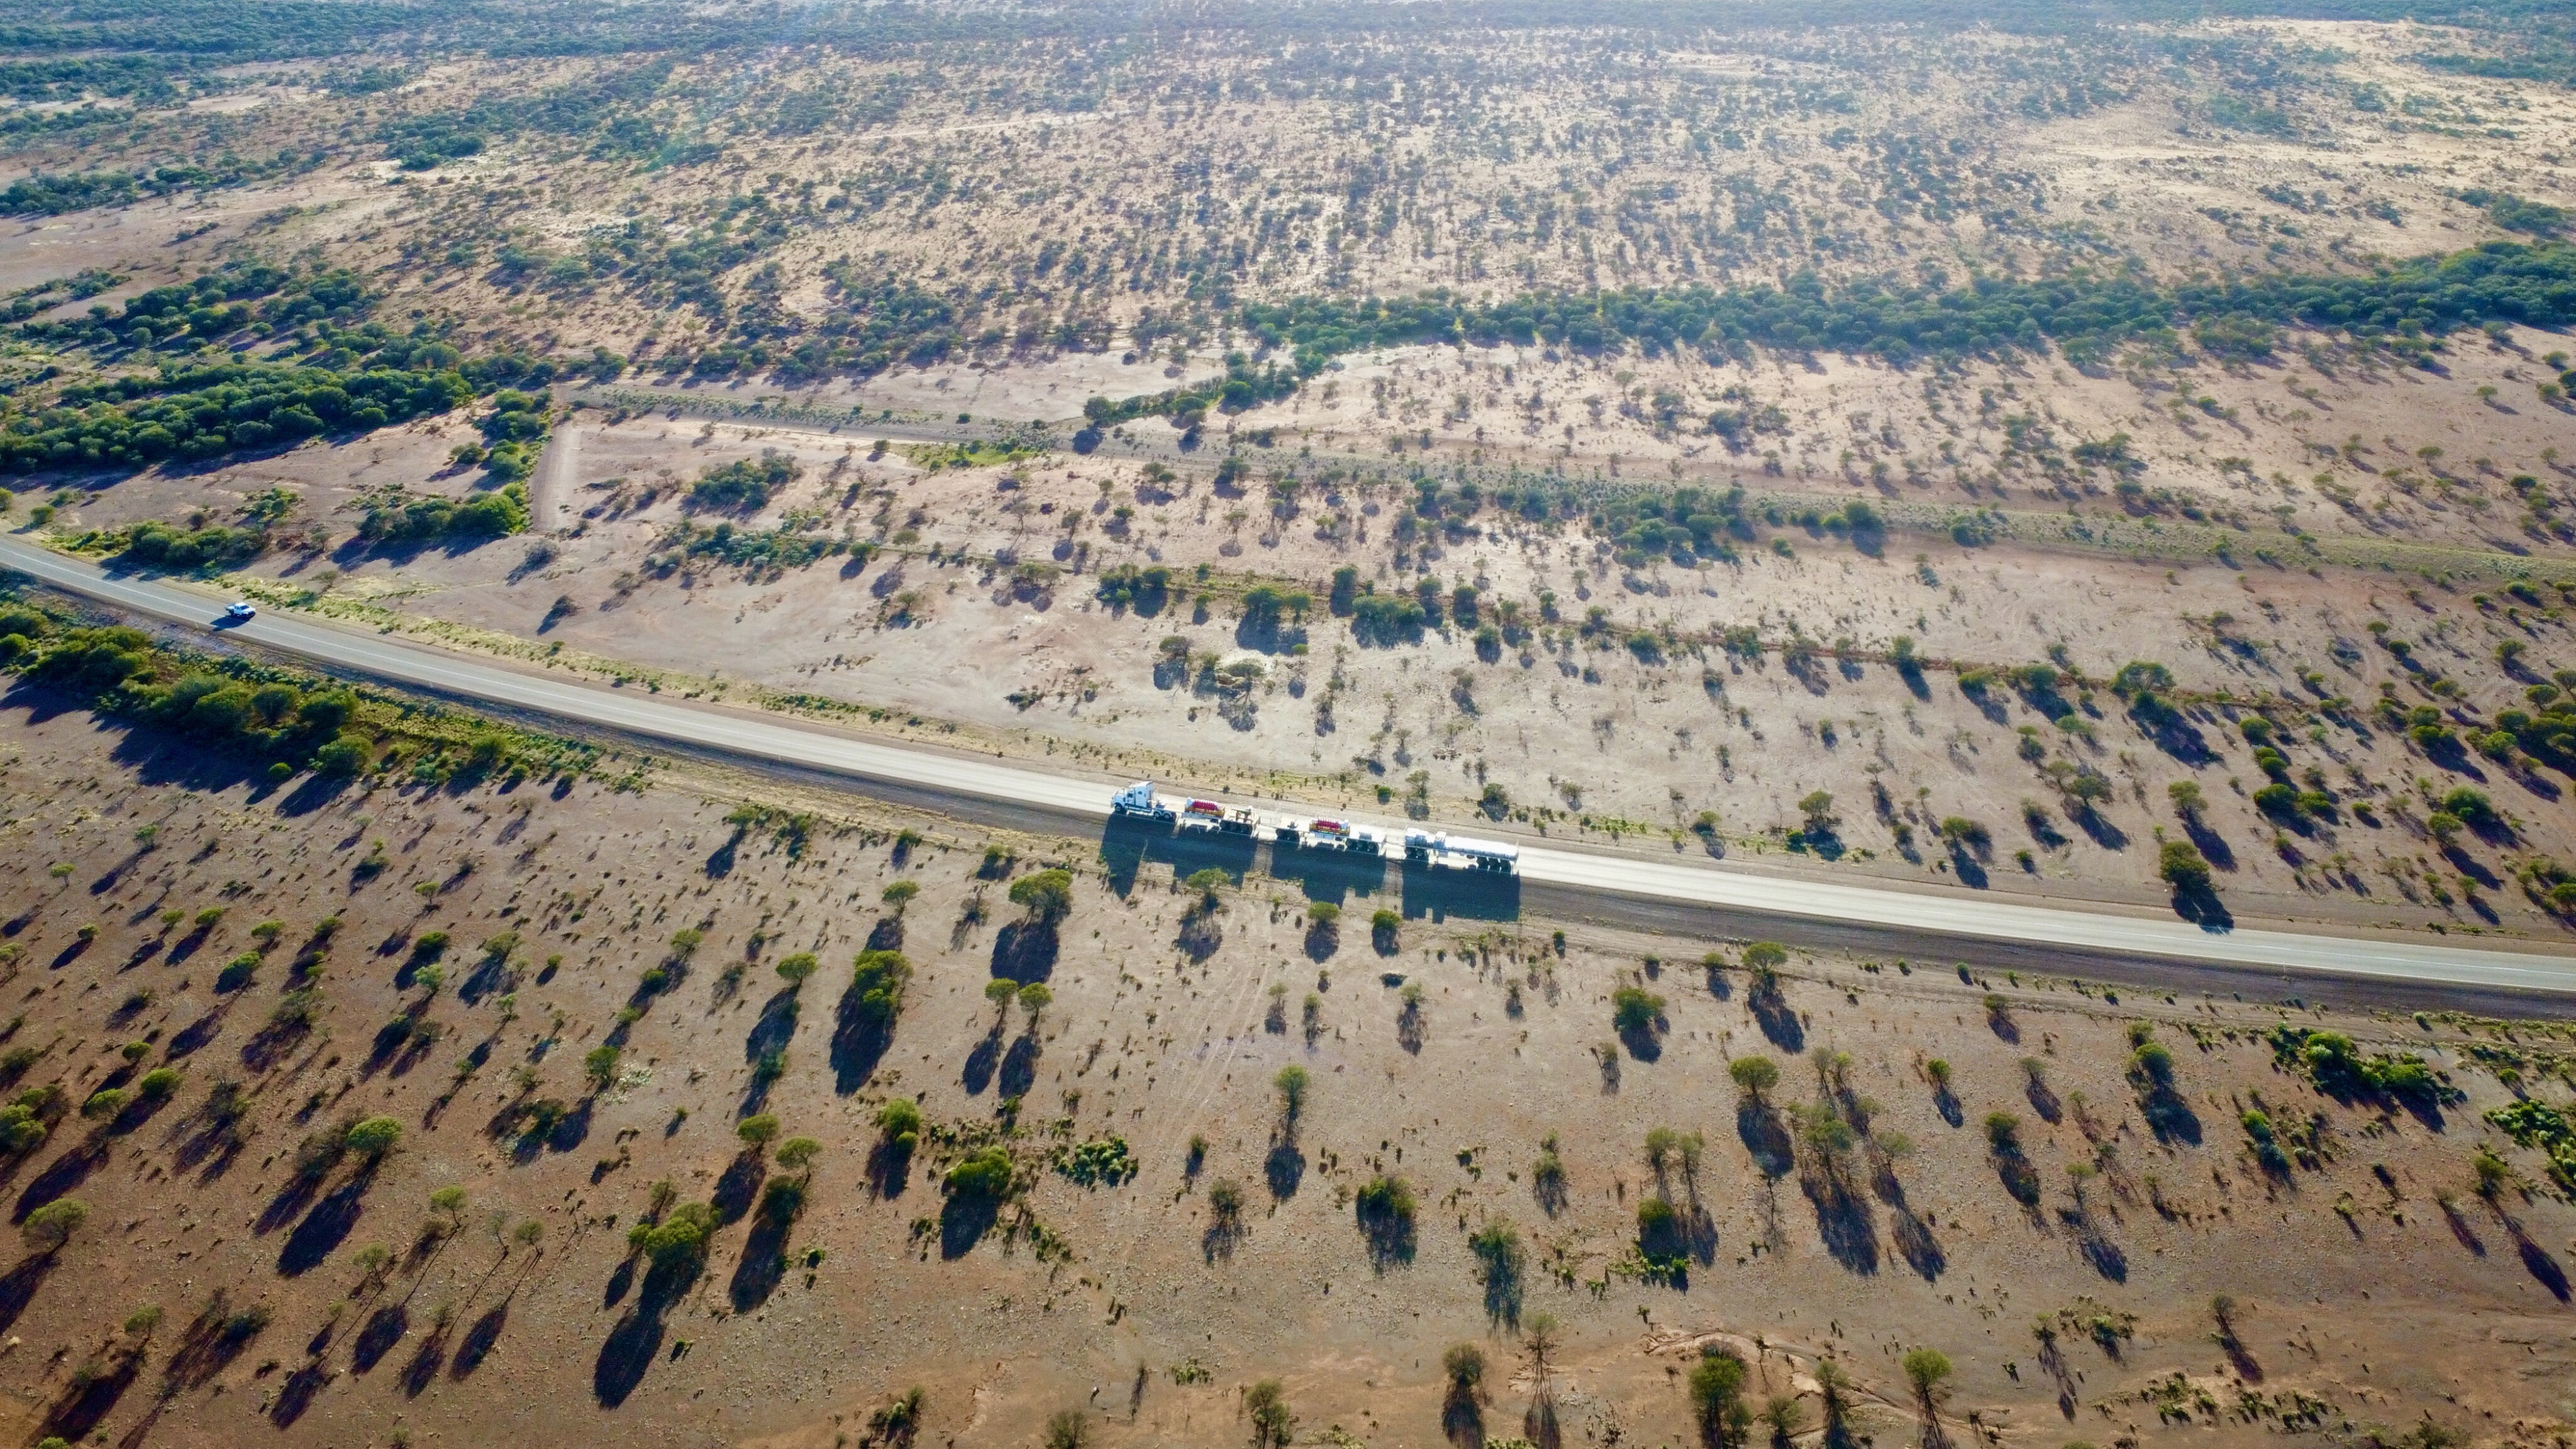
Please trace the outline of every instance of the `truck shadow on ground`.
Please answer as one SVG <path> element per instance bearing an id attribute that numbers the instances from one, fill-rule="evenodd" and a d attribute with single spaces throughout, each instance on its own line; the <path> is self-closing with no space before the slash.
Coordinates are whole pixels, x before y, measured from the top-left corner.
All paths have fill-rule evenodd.
<path id="1" fill-rule="evenodd" d="M 1238 884 L 1258 865 L 1276 879 L 1296 885 L 1308 899 L 1345 907 L 1353 897 L 1374 898 L 1387 891 L 1390 869 L 1395 873 L 1399 913 L 1408 920 L 1444 921 L 1451 918 L 1503 922 L 1518 921 L 1522 914 L 1521 880 L 1517 874 L 1431 866 L 1386 857 L 1260 844 L 1247 835 L 1179 831 L 1167 826 L 1114 817 L 1104 828 L 1098 849 L 1110 889 L 1123 898 L 1133 893 L 1147 864 L 1170 868 L 1176 881 L 1206 869 L 1218 869 Z"/>

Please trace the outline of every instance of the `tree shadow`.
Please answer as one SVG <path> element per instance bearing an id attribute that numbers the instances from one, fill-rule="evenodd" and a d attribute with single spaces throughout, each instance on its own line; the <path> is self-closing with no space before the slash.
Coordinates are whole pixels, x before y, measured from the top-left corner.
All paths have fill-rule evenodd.
<path id="1" fill-rule="evenodd" d="M 2114 851 L 2125 850 L 2130 838 L 2107 816 L 2087 803 L 2079 802 L 2068 811 L 2071 820 L 2097 845 L 2104 849 Z"/>
<path id="2" fill-rule="evenodd" d="M 1747 993 L 1747 1006 L 1766 1039 L 1784 1052 L 1794 1055 L 1803 1051 L 1804 1031 L 1797 1014 L 1786 1001 L 1776 973 L 1765 971 L 1756 975 Z"/>
<path id="3" fill-rule="evenodd" d="M 1552 1395 L 1542 1391 L 1525 1411 L 1523 1428 L 1525 1437 L 1539 1449 L 1561 1449 L 1562 1434 L 1555 1403 Z"/>
<path id="4" fill-rule="evenodd" d="M 966 1059 L 960 1079 L 970 1095 L 980 1095 L 991 1083 L 1001 1061 L 1003 1036 L 998 1029 L 980 1039 Z"/>
<path id="5" fill-rule="evenodd" d="M 1652 1063 L 1658 1060 L 1663 1052 L 1659 1020 L 1618 1028 L 1618 1035 L 1632 1057 L 1642 1063 Z"/>
<path id="6" fill-rule="evenodd" d="M 2124 1250 L 2088 1222 L 2076 1239 L 2079 1252 L 2093 1269 L 2109 1282 L 2126 1283 L 2129 1270 Z"/>
<path id="7" fill-rule="evenodd" d="M 407 1335 L 409 1324 L 407 1302 L 397 1301 L 379 1307 L 371 1314 L 352 1342 L 352 1372 L 362 1374 L 370 1371 Z"/>
<path id="8" fill-rule="evenodd" d="M 1954 845 L 1949 854 L 1955 874 L 1962 884 L 1972 889 L 1983 890 L 1991 887 L 1990 877 L 1982 863 L 1977 860 L 1964 845 Z"/>
<path id="9" fill-rule="evenodd" d="M 604 1408 L 619 1408 L 640 1384 L 661 1347 L 668 1312 L 696 1282 L 703 1265 L 695 1256 L 655 1263 L 648 1272 L 636 1303 L 620 1319 L 607 1336 L 594 1367 L 593 1396 Z"/>
<path id="10" fill-rule="evenodd" d="M 1036 1068 L 1042 1050 L 1034 1033 L 1025 1033 L 1014 1040 L 1000 1064 L 997 1084 L 1003 1096 L 1022 1096 L 1033 1086 Z"/>
<path id="11" fill-rule="evenodd" d="M 1194 907 L 1182 916 L 1174 941 L 1174 946 L 1194 963 L 1203 963 L 1221 946 L 1224 938 L 1222 923 L 1217 911 Z"/>
<path id="12" fill-rule="evenodd" d="M 364 1172 L 318 1201 L 290 1233 L 281 1248 L 276 1270 L 284 1277 L 297 1277 L 322 1263 L 350 1235 L 363 1214 L 364 1198 L 372 1180 L 372 1173 Z"/>
<path id="13" fill-rule="evenodd" d="M 748 1214 L 767 1175 L 767 1160 L 758 1148 L 747 1148 L 730 1162 L 710 1193 L 709 1204 L 721 1224 L 729 1224 L 740 1220 Z"/>
<path id="14" fill-rule="evenodd" d="M 35 1210 L 68 1194 L 82 1185 L 92 1173 L 107 1162 L 110 1154 L 109 1144 L 104 1137 L 95 1135 L 75 1145 L 60 1156 L 21 1191 L 12 1214 L 12 1222 L 22 1222 Z"/>
<path id="15" fill-rule="evenodd" d="M 518 976 L 509 967 L 510 957 L 508 953 L 486 951 L 457 987 L 458 1000 L 468 1006 L 475 1006 L 494 993 L 515 990 Z"/>
<path id="16" fill-rule="evenodd" d="M 2497 1213 L 2515 1242 L 2520 1259 L 2527 1272 L 2562 1304 L 2571 1301 L 2571 1287 L 2568 1275 L 2555 1258 L 2526 1232 L 2519 1221 L 2505 1214 L 2499 1206 Z"/>
<path id="17" fill-rule="evenodd" d="M 872 1148 L 864 1168 L 865 1177 L 873 1194 L 881 1199 L 891 1199 L 901 1196 L 908 1186 L 913 1153 L 902 1148 L 892 1138 L 881 1136 Z"/>
<path id="18" fill-rule="evenodd" d="M 2238 1376 L 2250 1384 L 2258 1384 L 2264 1381 L 2264 1370 L 2231 1325 L 2223 1325 L 2213 1337 Z"/>
<path id="19" fill-rule="evenodd" d="M 178 1061 L 210 1045 L 219 1034 L 226 1012 L 224 1007 L 216 1007 L 170 1037 L 164 1049 L 165 1061 Z"/>
<path id="20" fill-rule="evenodd" d="M 798 991 L 791 987 L 778 992 L 766 1002 L 744 1042 L 743 1058 L 746 1063 L 756 1063 L 772 1052 L 782 1051 L 789 1045 L 797 1028 L 800 1011 Z"/>
<path id="21" fill-rule="evenodd" d="M 844 1096 L 852 1095 L 866 1085 L 892 1044 L 893 1022 L 873 1019 L 863 1013 L 858 995 L 846 992 L 836 1010 L 835 1030 L 829 1048 L 829 1059 L 835 1074 L 835 1093 Z"/>
<path id="22" fill-rule="evenodd" d="M 1990 1157 L 2002 1186 L 2012 1199 L 2026 1209 L 2036 1209 L 2042 1190 L 2039 1174 L 2018 1144 L 2009 1142 L 1991 1145 Z"/>
<path id="23" fill-rule="evenodd" d="M 1928 1282 L 1936 1281 L 1947 1266 L 1946 1255 L 1927 1224 L 1902 1203 L 1892 1205 L 1892 1235 L 1898 1253 L 1908 1265 Z"/>
<path id="24" fill-rule="evenodd" d="M 397 1378 L 406 1397 L 416 1398 L 430 1386 L 445 1363 L 449 1321 L 443 1313 L 435 1321 Z"/>
<path id="25" fill-rule="evenodd" d="M 1442 1405 L 1441 1419 L 1443 1436 L 1457 1449 L 1482 1449 L 1486 1442 L 1486 1431 L 1476 1390 L 1471 1385 L 1452 1379 Z"/>
<path id="26" fill-rule="evenodd" d="M 489 1356 L 498 1343 L 507 1323 L 510 1301 L 505 1298 L 474 1321 L 460 1338 L 457 1350 L 447 1370 L 452 1381 L 461 1381 L 471 1376 Z"/>
<path id="27" fill-rule="evenodd" d="M 332 1375 L 318 1359 L 298 1368 L 283 1381 L 267 1416 L 280 1429 L 291 1427 L 302 1417 L 322 1388 L 331 1381 Z"/>
<path id="28" fill-rule="evenodd" d="M 952 1261 L 965 1255 L 988 1233 L 998 1218 L 1000 1200 L 986 1194 L 966 1192 L 951 1192 L 944 1201 L 939 1218 L 940 1255 L 943 1259 Z"/>
<path id="29" fill-rule="evenodd" d="M 2214 869 L 2232 872 L 2237 869 L 2238 863 L 2227 840 L 2199 818 L 2186 816 L 2181 823 L 2189 840 Z"/>
<path id="30" fill-rule="evenodd" d="M 231 1364 L 264 1329 L 268 1320 L 265 1311 L 257 1308 L 237 1312 L 230 1309 L 225 1293 L 219 1289 L 211 1296 L 205 1308 L 193 1319 L 164 1367 L 160 1396 L 164 1402 L 203 1385 Z"/>
<path id="31" fill-rule="evenodd" d="M 1775 1180 L 1786 1176 L 1794 1168 L 1794 1149 L 1792 1140 L 1780 1116 L 1768 1103 L 1747 1098 L 1739 1102 L 1736 1119 L 1739 1138 L 1762 1176 Z"/>
<path id="32" fill-rule="evenodd" d="M 2041 1074 L 2025 1069 L 2025 1098 L 2043 1121 L 2055 1125 L 2063 1120 L 2063 1103 Z"/>
<path id="33" fill-rule="evenodd" d="M 1264 1159 L 1264 1178 L 1273 1199 L 1284 1200 L 1293 1197 L 1301 1184 L 1306 1167 L 1306 1158 L 1293 1139 L 1285 1136 L 1275 1139 Z"/>
<path id="34" fill-rule="evenodd" d="M 622 1259 L 613 1271 L 603 1289 L 602 1309 L 613 1308 L 622 1301 L 635 1284 L 640 1260 L 631 1250 L 629 1255 Z"/>
<path id="35" fill-rule="evenodd" d="M 1955 1129 L 1964 1126 L 1964 1111 L 1962 1102 L 1945 1081 L 1935 1086 L 1934 1098 L 1936 1112 L 1947 1125 Z"/>
<path id="36" fill-rule="evenodd" d="M 1059 952 L 1058 932 L 1052 923 L 1015 921 L 1004 925 L 997 933 L 991 960 L 991 974 L 997 978 L 1009 979 L 1023 984 L 1046 981 L 1051 977 Z"/>
<path id="37" fill-rule="evenodd" d="M 560 1154 L 574 1151 L 585 1142 L 592 1122 L 596 1103 L 594 1098 L 585 1096 L 560 1115 L 542 1135 L 544 1149 Z"/>
<path id="38" fill-rule="evenodd" d="M 2151 742 L 2166 753 L 2184 764 L 2195 767 L 2217 762 L 2219 757 L 2211 750 L 2202 732 L 2180 713 L 2151 696 L 2142 694 L 2139 705 L 2130 711 L 2131 718 Z"/>
<path id="39" fill-rule="evenodd" d="M 2159 1143 L 2200 1146 L 2203 1135 L 2203 1125 L 2185 1098 L 2169 1083 L 2150 1076 L 2139 1086 L 2138 1097 L 2142 1117 Z"/>
<path id="40" fill-rule="evenodd" d="M 1355 1207 L 1356 1221 L 1365 1243 L 1373 1271 L 1381 1275 L 1390 1269 L 1410 1264 L 1418 1247 L 1415 1223 L 1412 1215 L 1374 1206 L 1364 1196 Z"/>
<path id="41" fill-rule="evenodd" d="M 264 1073 L 293 1051 L 312 1032 L 309 1017 L 300 1012 L 279 1017 L 263 1025 L 240 1049 L 240 1058 L 251 1071 Z"/>
<path id="42" fill-rule="evenodd" d="M 745 832 L 744 828 L 738 828 L 703 861 L 702 872 L 709 880 L 720 880 L 730 875 L 737 861 L 740 844 Z"/>
<path id="43" fill-rule="evenodd" d="M 113 1410 L 140 1372 L 144 1355 L 142 1344 L 116 1346 L 112 1364 L 103 1373 L 76 1372 L 54 1404 L 50 1407 L 38 1432 L 41 1437 L 75 1444 L 86 1438 Z"/>
<path id="44" fill-rule="evenodd" d="M 744 1244 L 728 1289 L 729 1300 L 735 1313 L 751 1312 L 767 1301 L 783 1280 L 788 1265 L 787 1242 L 794 1221 L 788 1216 L 764 1211 L 756 1218 Z"/>
<path id="45" fill-rule="evenodd" d="M 1713 1267 L 1720 1243 L 1719 1232 L 1712 1215 L 1694 1192 L 1689 1193 L 1681 1214 L 1681 1223 L 1687 1254 L 1704 1267 Z"/>
<path id="46" fill-rule="evenodd" d="M 1875 1274 L 1880 1263 L 1880 1250 L 1874 1218 L 1866 1198 L 1854 1189 L 1847 1173 L 1833 1166 L 1817 1166 L 1800 1172 L 1800 1184 L 1815 1213 L 1819 1234 L 1828 1255 L 1847 1270 L 1863 1276 Z"/>
<path id="47" fill-rule="evenodd" d="M 1239 1212 L 1220 1212 L 1212 1210 L 1209 1223 L 1202 1235 L 1201 1246 L 1203 1261 L 1210 1264 L 1229 1259 L 1249 1234 Z"/>
<path id="48" fill-rule="evenodd" d="M 2209 932 L 2221 933 L 2233 930 L 2233 917 L 2214 891 L 2207 884 L 2175 889 L 2172 905 L 2177 915 Z"/>
<path id="49" fill-rule="evenodd" d="M 2487 1254 L 2486 1246 L 2458 1207 L 2456 1201 L 2446 1197 L 2436 1199 L 2455 1238 L 2472 1256 L 2483 1257 Z"/>

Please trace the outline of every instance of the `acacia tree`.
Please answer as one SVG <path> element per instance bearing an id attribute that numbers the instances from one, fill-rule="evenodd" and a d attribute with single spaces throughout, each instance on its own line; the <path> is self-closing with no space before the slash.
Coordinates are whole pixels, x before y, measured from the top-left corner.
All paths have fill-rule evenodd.
<path id="1" fill-rule="evenodd" d="M 1290 1443 L 1295 1420 L 1285 1399 L 1283 1386 L 1277 1379 L 1258 1381 L 1246 1391 L 1244 1403 L 1247 1415 L 1252 1423 L 1254 1449 L 1283 1449 Z"/>
<path id="2" fill-rule="evenodd" d="M 1014 882 L 1008 892 L 1009 902 L 1023 908 L 1028 925 L 1038 928 L 1052 927 L 1069 914 L 1072 907 L 1072 876 L 1068 870 L 1049 869 L 1033 873 Z"/>
<path id="3" fill-rule="evenodd" d="M 1916 1399 L 1924 1423 L 1923 1436 L 1925 1449 L 1939 1449 L 1948 1442 L 1939 1420 L 1939 1403 L 1947 1394 L 1945 1383 L 1952 1373 L 1953 1366 L 1946 1356 L 1937 1350 L 1926 1347 L 1908 1351 L 1901 1360 L 1901 1366 Z"/>
<path id="4" fill-rule="evenodd" d="M 1703 1442 L 1713 1449 L 1730 1449 L 1744 1443 L 1752 1417 L 1742 1398 L 1748 1370 L 1743 1360 L 1731 1351 L 1713 1347 L 1705 1352 L 1689 1374 L 1687 1387 Z"/>
<path id="5" fill-rule="evenodd" d="M 1011 1007 L 1016 997 L 1018 983 L 1006 978 L 994 978 L 985 985 L 983 993 L 987 1001 L 995 1005 L 997 1012 L 996 1020 L 990 1031 L 997 1038 L 1005 1028 Z"/>
<path id="6" fill-rule="evenodd" d="M 1028 1036 L 1035 1037 L 1038 1032 L 1042 1014 L 1052 1001 L 1051 989 L 1041 982 L 1032 982 L 1019 986 L 1015 994 L 1024 1014 Z"/>
<path id="7" fill-rule="evenodd" d="M 49 1259 L 57 1255 L 87 1218 L 90 1209 L 80 1200 L 66 1197 L 45 1204 L 33 1210 L 21 1224 L 22 1238 L 32 1251 Z"/>
<path id="8" fill-rule="evenodd" d="M 1303 1109 L 1310 1084 L 1309 1076 L 1304 1068 L 1292 1064 L 1281 1069 L 1274 1078 L 1274 1085 L 1280 1098 L 1283 1126 L 1292 1133 Z"/>

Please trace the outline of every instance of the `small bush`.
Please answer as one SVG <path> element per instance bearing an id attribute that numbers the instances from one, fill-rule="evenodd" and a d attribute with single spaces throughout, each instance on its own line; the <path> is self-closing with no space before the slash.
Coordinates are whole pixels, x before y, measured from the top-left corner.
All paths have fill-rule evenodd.
<path id="1" fill-rule="evenodd" d="M 998 1202 L 1008 1197 L 1012 1189 L 1015 1170 L 1010 1154 L 1000 1146 L 986 1146 L 950 1167 L 943 1184 L 952 1195 L 986 1201 Z"/>
<path id="2" fill-rule="evenodd" d="M 345 1147 L 372 1163 L 381 1159 L 397 1146 L 402 1135 L 402 1126 L 395 1118 L 380 1115 L 362 1120 L 351 1127 L 343 1138 Z"/>
<path id="3" fill-rule="evenodd" d="M 1635 986 L 1621 986 L 1612 993 L 1614 1029 L 1625 1035 L 1638 1035 L 1652 1032 L 1662 1020 L 1666 1005 L 1665 998 Z"/>

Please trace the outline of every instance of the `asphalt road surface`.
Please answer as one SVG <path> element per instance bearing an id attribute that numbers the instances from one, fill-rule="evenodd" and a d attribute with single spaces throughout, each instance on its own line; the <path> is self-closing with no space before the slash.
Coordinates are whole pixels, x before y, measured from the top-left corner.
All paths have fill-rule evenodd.
<path id="1" fill-rule="evenodd" d="M 1523 843 L 1518 879 L 1502 883 L 1391 865 L 1403 881 L 1408 915 L 1513 917 L 1522 909 L 1684 929 L 1729 928 L 1734 935 L 1776 924 L 1782 937 L 1937 960 L 1975 942 L 1981 963 L 2048 971 L 2142 975 L 2160 985 L 2290 994 L 2342 977 L 2346 995 L 2376 1001 L 2452 1001 L 2474 1009 L 2566 1010 L 2570 1000 L 2534 1001 L 2532 993 L 2576 996 L 2576 957 L 2418 937 L 2346 936 L 2249 927 L 2215 932 L 2166 914 L 2012 903 L 1973 893 L 1837 884 L 1624 852 Z M 1144 858 L 1183 848 L 1108 827 L 1110 780 L 1051 773 L 954 751 L 869 740 L 813 726 L 455 655 L 331 624 L 264 612 L 225 635 L 324 668 L 669 745 L 856 784 L 865 792 L 1003 823 L 1103 830 L 1105 846 Z M 13 539 L 0 538 L 0 565 L 133 616 L 211 630 L 224 601 L 204 588 L 112 573 Z M 1318 866 L 1272 860 L 1273 875 L 1330 875 Z"/>

